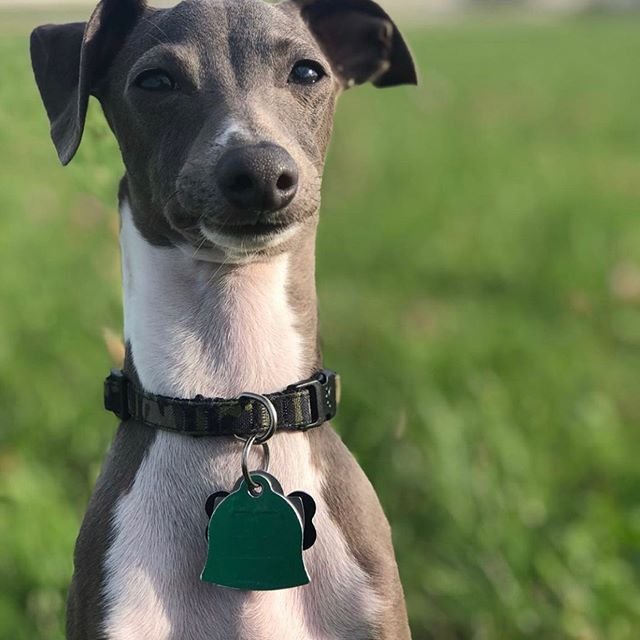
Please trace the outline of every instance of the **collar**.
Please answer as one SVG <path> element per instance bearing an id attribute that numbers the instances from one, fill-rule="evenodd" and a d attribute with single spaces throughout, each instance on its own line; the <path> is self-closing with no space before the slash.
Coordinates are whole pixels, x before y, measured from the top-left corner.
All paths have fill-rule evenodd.
<path id="1" fill-rule="evenodd" d="M 263 435 L 270 425 L 270 418 L 265 403 L 254 397 L 244 396 L 234 399 L 206 398 L 199 396 L 193 399 L 178 399 L 148 393 L 132 382 L 122 370 L 113 370 L 105 380 L 104 391 L 105 408 L 124 422 L 130 419 L 150 427 L 191 436 L 236 436 L 242 438 Z M 323 369 L 310 378 L 287 387 L 284 391 L 265 395 L 275 409 L 278 417 L 277 430 L 303 432 L 321 425 L 336 416 L 339 391 L 339 377 L 332 371 Z"/>

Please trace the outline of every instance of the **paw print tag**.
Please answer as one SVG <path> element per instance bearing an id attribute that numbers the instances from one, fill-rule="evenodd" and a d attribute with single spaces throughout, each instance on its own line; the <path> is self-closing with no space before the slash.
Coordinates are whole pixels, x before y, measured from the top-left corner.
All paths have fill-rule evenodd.
<path id="1" fill-rule="evenodd" d="M 309 578 L 303 562 L 304 508 L 300 509 L 300 496 L 290 499 L 283 495 L 279 483 L 265 472 L 251 472 L 250 479 L 253 485 L 249 485 L 246 479 L 242 479 L 231 494 L 214 494 L 207 508 L 213 508 L 208 528 L 208 557 L 200 579 L 220 586 L 237 589 L 262 591 L 284 589 L 309 584 Z"/>

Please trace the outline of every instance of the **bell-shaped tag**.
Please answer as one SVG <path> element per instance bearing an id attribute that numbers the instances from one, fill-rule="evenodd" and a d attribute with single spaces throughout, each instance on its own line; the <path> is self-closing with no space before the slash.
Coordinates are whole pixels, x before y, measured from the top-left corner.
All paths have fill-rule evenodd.
<path id="1" fill-rule="evenodd" d="M 208 528 L 208 558 L 201 576 L 203 581 L 230 588 L 261 591 L 283 589 L 309 584 L 309 579 L 303 561 L 303 521 L 294 504 L 278 491 L 280 487 L 274 487 L 268 475 L 253 471 L 250 478 L 262 488 L 257 495 L 252 494 L 244 480 L 231 494 L 216 501 Z"/>

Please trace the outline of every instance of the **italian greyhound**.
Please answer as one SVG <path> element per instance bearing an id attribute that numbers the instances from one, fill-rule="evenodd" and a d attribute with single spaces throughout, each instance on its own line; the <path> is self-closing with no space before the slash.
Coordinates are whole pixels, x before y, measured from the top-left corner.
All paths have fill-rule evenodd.
<path id="1" fill-rule="evenodd" d="M 417 83 L 416 71 L 404 39 L 388 15 L 371 0 L 286 0 L 276 5 L 257 0 L 187 0 L 170 9 L 152 9 L 142 0 L 102 0 L 87 23 L 41 26 L 32 33 L 31 54 L 36 79 L 51 123 L 52 138 L 62 164 L 70 163 L 80 144 L 90 95 L 97 97 L 119 144 L 126 171 L 119 190 L 126 355 L 124 375 L 151 397 L 233 399 L 246 393 L 275 394 L 321 371 L 314 272 L 321 179 L 337 97 L 345 88 L 370 82 L 379 87 Z M 77 541 L 74 575 L 68 599 L 67 636 L 70 640 L 383 640 L 411 638 L 389 527 L 375 492 L 358 464 L 328 422 L 307 431 L 279 430 L 271 441 L 271 470 L 286 489 L 299 489 L 315 497 L 317 542 L 304 554 L 311 584 L 277 591 L 234 590 L 203 582 L 199 577 L 207 553 L 205 500 L 214 491 L 229 490 L 238 478 L 242 445 L 232 437 L 200 437 L 153 428 L 133 412 L 123 417 L 93 494 Z"/>

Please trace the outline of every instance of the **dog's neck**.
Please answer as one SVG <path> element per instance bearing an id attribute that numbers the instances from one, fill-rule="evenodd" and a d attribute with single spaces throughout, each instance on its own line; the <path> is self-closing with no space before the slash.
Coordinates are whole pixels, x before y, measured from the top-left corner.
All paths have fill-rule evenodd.
<path id="1" fill-rule="evenodd" d="M 126 367 L 131 373 L 134 369 L 143 388 L 150 392 L 175 397 L 192 398 L 198 395 L 209 397 L 235 397 L 244 392 L 272 393 L 309 376 L 318 368 L 316 305 L 314 274 L 314 232 L 310 232 L 289 252 L 258 262 L 228 265 L 203 261 L 179 248 L 154 246 L 143 237 L 136 227 L 130 205 L 125 201 L 121 208 L 121 239 L 124 297 L 125 333 L 128 355 Z"/>

